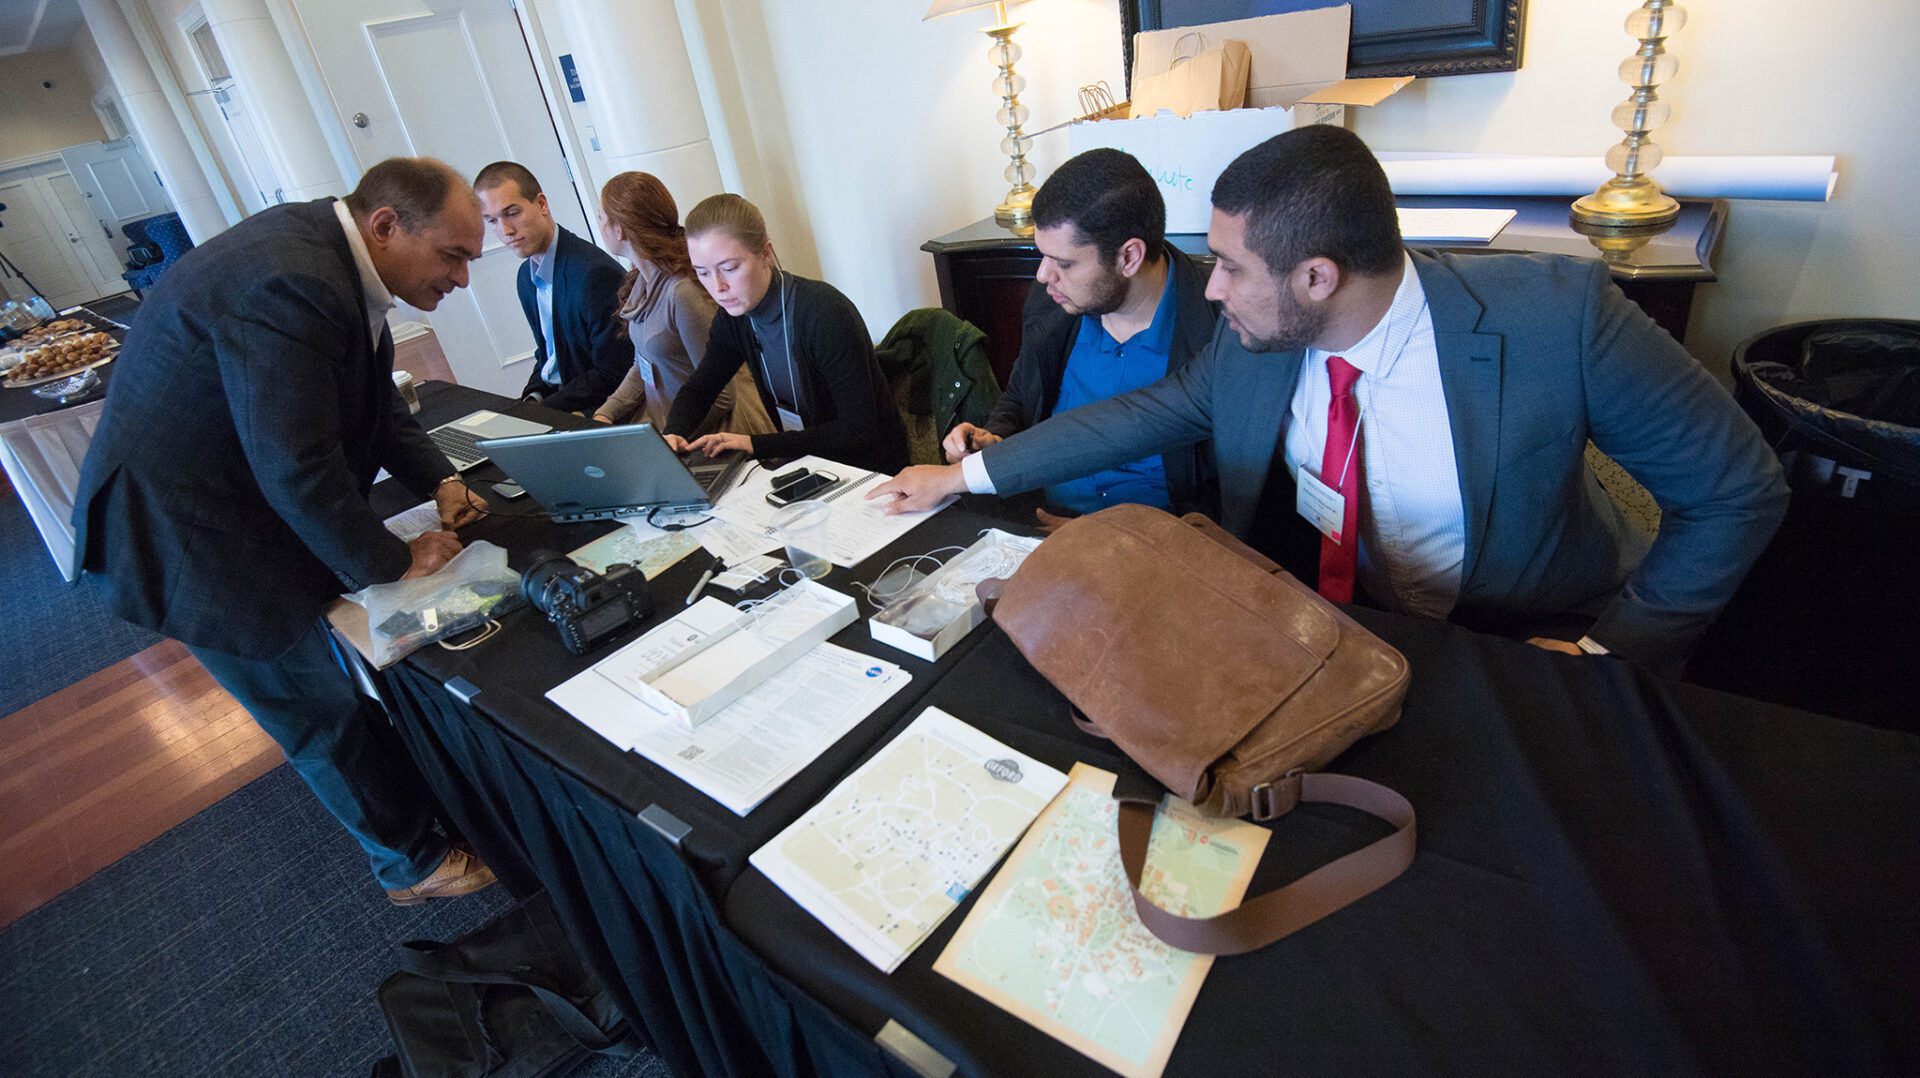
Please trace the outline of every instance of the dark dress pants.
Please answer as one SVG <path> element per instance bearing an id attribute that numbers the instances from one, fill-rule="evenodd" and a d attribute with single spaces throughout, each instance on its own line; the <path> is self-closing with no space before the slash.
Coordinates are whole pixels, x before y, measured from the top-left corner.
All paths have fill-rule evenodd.
<path id="1" fill-rule="evenodd" d="M 189 645 L 189 650 L 280 746 L 291 764 L 333 815 L 367 851 L 374 875 L 385 889 L 413 887 L 433 872 L 449 851 L 449 840 L 437 829 L 438 805 L 377 704 L 361 695 L 335 653 L 333 640 L 324 623 L 317 620 L 290 650 L 268 660 L 247 659 Z"/>

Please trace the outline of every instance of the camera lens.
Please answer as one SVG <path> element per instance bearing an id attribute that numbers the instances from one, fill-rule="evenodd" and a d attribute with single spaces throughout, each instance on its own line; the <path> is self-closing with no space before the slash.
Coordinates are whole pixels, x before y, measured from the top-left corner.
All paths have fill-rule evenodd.
<path id="1" fill-rule="evenodd" d="M 529 603 L 550 618 L 554 617 L 553 602 L 559 597 L 572 594 L 575 584 L 583 577 L 590 579 L 593 572 L 580 566 L 567 556 L 550 550 L 538 550 L 533 553 L 529 566 L 522 575 L 522 593 Z"/>

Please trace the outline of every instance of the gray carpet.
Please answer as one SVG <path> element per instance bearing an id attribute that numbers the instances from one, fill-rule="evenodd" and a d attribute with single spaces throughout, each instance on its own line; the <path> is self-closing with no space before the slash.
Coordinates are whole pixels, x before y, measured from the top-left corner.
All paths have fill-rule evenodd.
<path id="1" fill-rule="evenodd" d="M 0 498 L 0 656 L 5 656 L 6 674 L 0 681 L 0 718 L 159 642 L 162 637 L 116 618 L 82 590 L 66 584 L 16 493 L 8 489 Z"/>
<path id="2" fill-rule="evenodd" d="M 403 909 L 391 906 L 371 878 L 364 855 L 288 767 L 281 766 L 0 933 L 0 1073 L 21 1078 L 168 1076 L 354 1076 L 367 1074 L 374 1060 L 393 1049 L 373 992 L 395 966 L 392 955 L 404 939 L 455 939 L 505 909 L 512 900 L 500 885 L 475 895 Z M 663 1078 L 670 1072 L 651 1055 L 624 1061 L 597 1058 L 579 1075 Z"/>

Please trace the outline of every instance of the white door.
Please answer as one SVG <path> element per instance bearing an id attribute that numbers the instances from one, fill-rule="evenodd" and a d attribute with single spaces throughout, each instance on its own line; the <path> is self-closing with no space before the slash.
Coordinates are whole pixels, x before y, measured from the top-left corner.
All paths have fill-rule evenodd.
<path id="1" fill-rule="evenodd" d="M 13 265 L 0 267 L 0 278 L 12 298 L 23 299 L 37 291 L 57 310 L 97 298 L 102 294 L 79 249 L 84 243 L 45 177 L 29 168 L 0 178 L 0 203 L 7 208 L 0 215 L 0 251 Z M 41 168 L 59 168 L 56 163 Z"/>
<path id="2" fill-rule="evenodd" d="M 212 94 L 241 158 L 242 169 L 237 170 L 236 181 L 250 184 L 246 201 L 252 204 L 250 213 L 286 201 L 284 188 L 261 139 L 259 131 L 236 89 L 233 80 L 227 79 L 217 84 Z"/>
<path id="3" fill-rule="evenodd" d="M 86 200 L 90 216 L 109 232 L 115 260 L 124 265 L 127 242 L 122 231 L 126 223 L 172 211 L 172 206 L 153 170 L 130 137 L 113 141 L 87 143 L 61 150 L 62 160 Z"/>
<path id="4" fill-rule="evenodd" d="M 518 160 L 540 178 L 558 223 L 583 237 L 590 237 L 533 65 L 512 6 L 502 0 L 292 0 L 362 170 L 388 157 L 423 155 L 442 159 L 470 178 L 490 161 Z M 517 298 L 514 280 L 521 260 L 488 232 L 481 259 L 471 266 L 471 286 L 446 298 L 431 316 L 402 305 L 408 317 L 430 322 L 460 383 L 514 396 L 526 382 L 535 345 Z"/>
<path id="5" fill-rule="evenodd" d="M 129 291 L 123 276 L 123 259 L 117 256 L 111 240 L 113 233 L 95 216 L 83 192 L 70 174 L 63 173 L 46 177 L 47 185 L 65 212 L 69 225 L 80 242 L 71 246 L 89 276 L 97 298 Z"/>

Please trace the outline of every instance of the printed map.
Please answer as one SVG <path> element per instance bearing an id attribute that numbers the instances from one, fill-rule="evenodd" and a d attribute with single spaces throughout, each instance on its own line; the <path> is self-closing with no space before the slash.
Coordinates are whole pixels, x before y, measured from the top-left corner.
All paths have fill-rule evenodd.
<path id="1" fill-rule="evenodd" d="M 1120 861 L 1112 773 L 1076 764 L 1068 786 L 1021 843 L 934 966 L 935 970 L 1124 1075 L 1160 1075 L 1212 960 L 1162 943 L 1139 922 Z M 1268 831 L 1243 821 L 1204 818 L 1171 797 L 1154 822 L 1142 890 L 1160 907 L 1189 916 L 1208 916 L 1238 904 L 1263 851 Z"/>
<path id="2" fill-rule="evenodd" d="M 889 973 L 954 909 L 1066 783 L 1066 776 L 1003 745 L 938 709 L 929 708 L 890 744 L 749 860 L 874 965 Z"/>
<path id="3" fill-rule="evenodd" d="M 570 556 L 576 563 L 602 573 L 612 564 L 625 562 L 633 565 L 650 580 L 702 545 L 699 538 L 687 531 L 669 532 L 649 527 L 643 532 L 640 527 L 630 523 L 574 551 Z"/>

